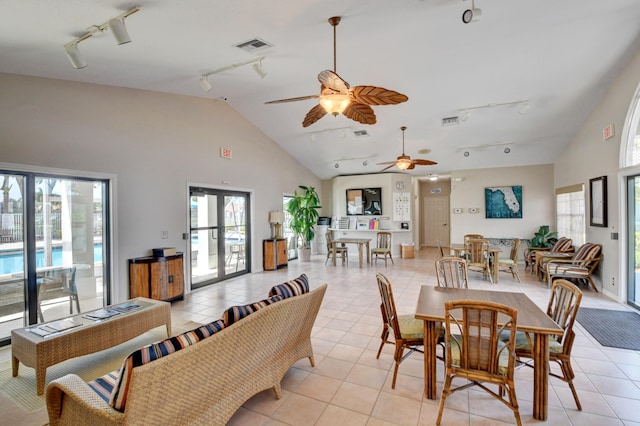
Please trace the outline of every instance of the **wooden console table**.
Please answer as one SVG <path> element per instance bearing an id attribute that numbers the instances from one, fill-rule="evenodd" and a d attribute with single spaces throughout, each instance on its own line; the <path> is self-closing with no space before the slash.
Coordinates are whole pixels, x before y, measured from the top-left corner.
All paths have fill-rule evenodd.
<path id="1" fill-rule="evenodd" d="M 36 368 L 36 390 L 38 395 L 43 394 L 47 367 L 51 366 L 71 358 L 89 354 L 110 348 L 140 335 L 158 326 L 166 325 L 167 336 L 171 336 L 171 303 L 143 298 L 138 298 L 128 301 L 141 306 L 133 311 L 119 314 L 103 320 L 94 320 L 85 317 L 89 312 L 73 316 L 67 318 L 82 324 L 80 326 L 42 337 L 28 330 L 48 323 L 39 324 L 11 331 L 12 363 L 12 376 L 17 377 L 20 362 L 29 367 Z"/>

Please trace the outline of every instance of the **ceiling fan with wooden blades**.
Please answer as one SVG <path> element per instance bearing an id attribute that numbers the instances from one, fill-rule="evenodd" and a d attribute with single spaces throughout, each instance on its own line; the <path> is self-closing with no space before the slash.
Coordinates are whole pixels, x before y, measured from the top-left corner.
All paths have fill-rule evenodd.
<path id="1" fill-rule="evenodd" d="M 396 160 L 387 162 L 377 163 L 377 165 L 389 165 L 380 171 L 383 172 L 395 166 L 402 170 L 410 170 L 414 169 L 416 165 L 434 165 L 438 163 L 430 160 L 420 159 L 412 159 L 404 153 L 404 133 L 407 127 L 405 126 L 401 126 L 402 134 L 402 155 L 398 156 Z"/>
<path id="2" fill-rule="evenodd" d="M 308 112 L 303 121 L 303 127 L 307 127 L 314 123 L 328 113 L 336 116 L 341 113 L 351 119 L 363 124 L 376 124 L 376 117 L 371 105 L 386 105 L 402 103 L 408 100 L 407 96 L 392 90 L 374 86 L 358 86 L 352 87 L 336 73 L 336 26 L 340 23 L 341 17 L 331 17 L 328 21 L 333 26 L 334 44 L 334 70 L 325 70 L 319 73 L 318 78 L 321 84 L 320 94 L 270 101 L 265 104 L 284 103 L 319 98 L 320 102 Z"/>

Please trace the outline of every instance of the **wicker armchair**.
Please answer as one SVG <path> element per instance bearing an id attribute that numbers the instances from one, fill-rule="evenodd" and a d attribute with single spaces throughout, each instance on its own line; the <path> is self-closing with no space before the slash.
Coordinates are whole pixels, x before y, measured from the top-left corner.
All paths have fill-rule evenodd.
<path id="1" fill-rule="evenodd" d="M 542 265 L 546 274 L 548 287 L 554 280 L 559 278 L 577 281 L 587 283 L 597 292 L 598 290 L 592 277 L 594 271 L 603 257 L 601 253 L 602 248 L 601 244 L 585 243 L 576 252 L 573 257 L 566 259 L 555 259 Z"/>
<path id="2" fill-rule="evenodd" d="M 552 247 L 529 247 L 525 250 L 524 255 L 525 265 L 525 269 L 530 268 L 530 273 L 536 273 L 535 267 L 536 263 L 536 252 L 542 251 L 546 251 L 554 253 L 566 253 L 575 251 L 572 245 L 573 241 L 571 239 L 564 237 L 560 237 Z"/>

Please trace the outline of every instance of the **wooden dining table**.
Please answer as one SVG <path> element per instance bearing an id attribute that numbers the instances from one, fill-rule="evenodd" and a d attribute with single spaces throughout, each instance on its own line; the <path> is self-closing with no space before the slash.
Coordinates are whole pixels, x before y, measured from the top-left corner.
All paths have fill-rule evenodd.
<path id="1" fill-rule="evenodd" d="M 362 268 L 363 266 L 363 258 L 366 253 L 366 262 L 370 264 L 370 243 L 371 239 L 361 238 L 339 238 L 331 241 L 332 245 L 333 257 L 333 265 L 336 266 L 336 247 L 339 245 L 351 244 L 355 244 L 358 246 L 359 256 L 359 267 Z"/>
<path id="2" fill-rule="evenodd" d="M 424 321 L 424 371 L 425 381 L 424 388 L 425 396 L 430 399 L 436 399 L 436 365 L 437 333 L 438 325 L 445 320 L 444 307 L 444 301 L 466 299 L 489 301 L 504 304 L 518 309 L 517 330 L 532 333 L 533 337 L 533 359 L 534 363 L 533 400 L 533 418 L 539 420 L 546 420 L 548 409 L 549 342 L 549 335 L 559 336 L 563 334 L 563 329 L 559 326 L 541 309 L 523 293 L 422 286 L 420 292 L 416 309 L 415 318 Z"/>
<path id="3" fill-rule="evenodd" d="M 491 257 L 491 271 L 493 283 L 498 283 L 499 275 L 499 271 L 498 258 L 499 254 L 503 250 L 498 246 L 490 245 L 489 249 L 489 253 Z M 450 249 L 454 252 L 454 256 L 459 257 L 461 256 L 465 249 L 465 244 L 461 243 L 452 243 Z"/>

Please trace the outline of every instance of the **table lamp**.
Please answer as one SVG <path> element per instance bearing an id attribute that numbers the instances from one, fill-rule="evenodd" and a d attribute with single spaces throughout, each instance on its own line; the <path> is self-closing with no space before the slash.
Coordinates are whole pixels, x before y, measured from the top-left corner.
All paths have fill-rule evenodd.
<path id="1" fill-rule="evenodd" d="M 282 239 L 282 224 L 284 223 L 285 217 L 284 212 L 278 211 L 273 211 L 269 213 L 269 222 L 272 226 L 272 238 L 278 239 Z"/>

